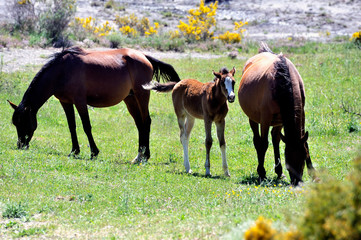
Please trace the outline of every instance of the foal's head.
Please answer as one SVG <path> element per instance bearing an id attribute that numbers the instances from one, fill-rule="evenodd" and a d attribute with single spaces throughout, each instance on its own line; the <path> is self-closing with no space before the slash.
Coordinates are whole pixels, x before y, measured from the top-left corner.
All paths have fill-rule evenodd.
<path id="1" fill-rule="evenodd" d="M 217 73 L 213 71 L 213 73 L 216 77 L 215 80 L 216 82 L 219 81 L 221 88 L 221 90 L 224 95 L 230 103 L 234 102 L 235 98 L 234 88 L 235 82 L 234 75 L 236 71 L 234 67 L 233 68 L 230 72 L 226 69 L 228 68 L 223 68 Z"/>
<path id="2" fill-rule="evenodd" d="M 23 149 L 23 148 L 27 149 L 29 147 L 29 143 L 33 135 L 33 134 L 37 127 L 37 122 L 36 115 L 30 108 L 26 107 L 17 106 L 9 101 L 10 104 L 13 108 L 15 110 L 12 119 L 12 121 L 15 126 L 17 130 L 18 137 L 17 146 L 19 149 Z"/>

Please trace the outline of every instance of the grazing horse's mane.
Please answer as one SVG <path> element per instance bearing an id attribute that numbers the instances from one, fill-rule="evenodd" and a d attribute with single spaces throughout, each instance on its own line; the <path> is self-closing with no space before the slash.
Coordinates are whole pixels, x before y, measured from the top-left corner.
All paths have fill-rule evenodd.
<path id="1" fill-rule="evenodd" d="M 87 53 L 81 48 L 77 46 L 76 46 L 65 49 L 64 49 L 60 52 L 55 53 L 49 56 L 50 59 L 41 69 L 36 75 L 33 80 L 34 81 L 42 75 L 44 71 L 45 71 L 56 62 L 61 58 L 67 54 L 78 55 L 86 55 Z"/>
<path id="2" fill-rule="evenodd" d="M 87 54 L 84 50 L 79 47 L 75 46 L 76 47 L 69 47 L 71 48 L 64 49 L 60 52 L 55 53 L 49 56 L 50 59 L 39 71 L 35 76 L 29 86 L 24 95 L 23 102 L 24 100 L 23 105 L 25 105 L 29 99 L 28 100 L 27 96 L 32 89 L 33 89 L 35 84 L 39 81 L 36 81 L 41 78 L 46 71 L 57 62 L 64 56 L 67 54 L 78 55 L 85 55 Z"/>

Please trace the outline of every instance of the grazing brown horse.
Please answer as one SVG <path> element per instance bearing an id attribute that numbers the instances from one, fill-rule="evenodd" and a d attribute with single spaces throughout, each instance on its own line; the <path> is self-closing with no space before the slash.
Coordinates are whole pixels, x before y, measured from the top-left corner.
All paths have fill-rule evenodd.
<path id="1" fill-rule="evenodd" d="M 121 49 L 105 51 L 86 51 L 76 46 L 55 54 L 51 60 L 37 73 L 23 97 L 21 103 L 17 106 L 9 101 L 10 105 L 15 109 L 12 120 L 17 129 L 18 139 L 17 148 L 27 148 L 37 126 L 36 114 L 45 102 L 53 95 L 59 99 L 67 118 L 72 141 L 72 147 L 71 154 L 77 155 L 80 151 L 76 131 L 74 104 L 80 116 L 84 130 L 88 138 L 92 157 L 96 157 L 99 152 L 92 135 L 87 105 L 95 107 L 107 107 L 115 105 L 124 100 L 128 110 L 134 119 L 139 135 L 139 142 L 138 155 L 133 161 L 147 160 L 150 156 L 149 145 L 149 136 L 151 121 L 148 109 L 150 93 L 141 86 L 152 80 L 153 75 L 158 82 L 161 75 L 166 81 L 180 81 L 179 77 L 172 66 L 132 49 Z"/>
<path id="2" fill-rule="evenodd" d="M 257 152 L 258 160 L 257 172 L 261 181 L 266 178 L 266 172 L 264 168 L 264 160 L 266 151 L 268 147 L 268 133 L 271 126 L 273 127 L 271 133 L 275 159 L 275 171 L 279 177 L 283 177 L 279 148 L 279 144 L 281 137 L 285 144 L 285 158 L 286 166 L 289 172 L 292 184 L 297 185 L 302 179 L 304 166 L 306 161 L 310 174 L 313 175 L 313 168 L 309 153 L 308 144 L 307 145 L 308 132 L 305 132 L 305 115 L 304 111 L 305 101 L 304 85 L 301 76 L 291 61 L 281 54 L 277 55 L 272 52 L 266 44 L 262 43 L 259 53 L 248 60 L 244 67 L 241 81 L 238 92 L 238 97 L 240 105 L 247 116 L 254 135 L 253 140 Z M 281 133 L 282 126 L 284 129 L 284 137 Z M 260 125 L 261 135 L 259 132 L 259 123 Z"/>
<path id="3" fill-rule="evenodd" d="M 235 99 L 234 89 L 235 79 L 234 81 L 235 67 L 230 72 L 224 67 L 219 73 L 213 72 L 215 76 L 214 81 L 207 83 L 202 83 L 193 79 L 186 79 L 179 82 L 171 82 L 164 84 L 154 83 L 144 86 L 147 89 L 155 90 L 159 92 L 167 92 L 172 90 L 172 99 L 180 130 L 180 140 L 183 146 L 184 156 L 184 165 L 187 173 L 191 173 L 188 151 L 189 137 L 194 124 L 195 118 L 204 120 L 206 136 L 205 142 L 206 150 L 206 160 L 205 162 L 206 176 L 210 176 L 210 150 L 213 142 L 211 134 L 212 122 L 215 122 L 217 130 L 217 136 L 219 141 L 221 152 L 223 169 L 226 176 L 230 176 L 226 156 L 226 145 L 224 136 L 225 120 L 228 110 L 227 100 L 232 103 Z"/>

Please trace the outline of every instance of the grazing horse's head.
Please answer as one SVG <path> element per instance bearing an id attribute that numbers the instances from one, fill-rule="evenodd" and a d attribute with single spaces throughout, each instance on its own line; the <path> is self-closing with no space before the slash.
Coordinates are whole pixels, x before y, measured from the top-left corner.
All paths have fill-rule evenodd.
<path id="1" fill-rule="evenodd" d="M 292 185 L 298 185 L 298 183 L 303 181 L 302 180 L 303 172 L 306 160 L 309 156 L 308 148 L 307 146 L 308 132 L 306 132 L 306 134 L 299 140 L 295 141 L 291 141 L 289 140 L 281 134 L 281 138 L 284 143 L 285 141 L 285 157 L 286 167 L 289 172 L 291 180 Z"/>
<path id="2" fill-rule="evenodd" d="M 18 149 L 26 149 L 29 147 L 29 143 L 33 135 L 33 134 L 37 127 L 36 113 L 34 113 L 31 109 L 27 107 L 17 106 L 11 102 L 9 101 L 8 101 L 14 110 L 15 110 L 12 119 L 12 121 L 15 126 L 17 130 L 18 138 L 17 145 Z"/>
<path id="3" fill-rule="evenodd" d="M 216 81 L 218 80 L 220 84 L 221 88 L 221 90 L 224 95 L 230 103 L 234 102 L 235 98 L 234 88 L 235 82 L 234 75 L 236 71 L 234 67 L 233 68 L 230 72 L 225 68 L 223 68 L 217 73 L 213 71 L 213 73 L 216 77 Z"/>

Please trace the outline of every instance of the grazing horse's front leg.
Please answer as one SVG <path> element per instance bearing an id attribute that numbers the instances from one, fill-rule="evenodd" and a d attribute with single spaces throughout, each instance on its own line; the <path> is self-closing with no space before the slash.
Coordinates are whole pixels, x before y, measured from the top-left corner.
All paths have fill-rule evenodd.
<path id="1" fill-rule="evenodd" d="M 96 157 L 99 153 L 99 150 L 96 145 L 92 135 L 91 129 L 91 125 L 89 117 L 88 109 L 86 104 L 77 103 L 75 104 L 81 119 L 84 131 L 88 138 L 90 148 L 91 152 L 91 157 L 92 159 Z"/>
<path id="2" fill-rule="evenodd" d="M 267 150 L 268 146 L 268 133 L 269 127 L 267 126 L 261 125 L 261 137 L 259 134 L 259 130 L 258 123 L 255 122 L 249 119 L 250 125 L 254 135 L 253 140 L 255 148 L 256 148 L 258 160 L 258 165 L 257 170 L 259 177 L 259 181 L 262 182 L 265 178 L 266 180 L 266 171 L 264 167 L 264 164 L 265 154 Z"/>
<path id="3" fill-rule="evenodd" d="M 76 128 L 75 115 L 73 105 L 68 103 L 60 102 L 63 108 L 66 115 L 67 120 L 69 128 L 71 134 L 72 144 L 72 149 L 69 155 L 67 156 L 78 155 L 80 152 L 80 150 L 76 132 Z"/>
<path id="4" fill-rule="evenodd" d="M 230 177 L 227 161 L 226 156 L 226 144 L 224 135 L 225 125 L 225 121 L 223 118 L 220 122 L 216 122 L 217 134 L 221 151 L 222 162 L 222 166 L 224 171 L 225 176 Z"/>
<path id="5" fill-rule="evenodd" d="M 213 141 L 211 133 L 212 121 L 206 118 L 204 120 L 206 136 L 205 142 L 206 150 L 206 159 L 205 164 L 206 174 L 204 175 L 208 176 L 211 176 L 210 167 L 210 150 L 212 146 Z"/>

